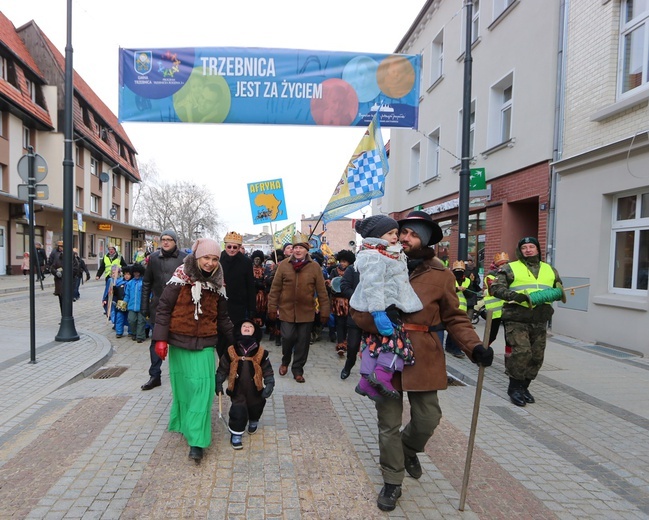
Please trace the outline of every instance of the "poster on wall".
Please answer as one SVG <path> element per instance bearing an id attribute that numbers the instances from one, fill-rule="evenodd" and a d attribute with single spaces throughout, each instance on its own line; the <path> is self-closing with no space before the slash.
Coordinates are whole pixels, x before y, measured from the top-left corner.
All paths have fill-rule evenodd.
<path id="1" fill-rule="evenodd" d="M 119 50 L 119 121 L 209 123 L 316 125 L 341 126 L 368 126 L 377 112 L 383 127 L 416 128 L 418 120 L 420 55 L 381 54 L 279 49 L 197 47 L 193 48 L 143 48 Z"/>

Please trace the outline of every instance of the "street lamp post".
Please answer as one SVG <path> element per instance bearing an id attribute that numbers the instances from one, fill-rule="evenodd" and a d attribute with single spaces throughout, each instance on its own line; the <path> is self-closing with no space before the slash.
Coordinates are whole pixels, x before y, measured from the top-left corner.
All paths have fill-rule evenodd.
<path id="1" fill-rule="evenodd" d="M 472 33 L 472 16 L 473 0 L 465 0 L 466 12 L 466 31 L 464 66 L 464 79 L 462 123 L 461 154 L 461 165 L 459 187 L 458 232 L 458 260 L 467 260 L 468 256 L 469 201 L 470 193 L 470 141 L 471 107 L 472 61 L 471 53 Z"/>
<path id="2" fill-rule="evenodd" d="M 65 53 L 64 112 L 64 138 L 63 183 L 63 241 L 64 245 L 62 289 L 62 314 L 59 331 L 55 338 L 56 341 L 76 341 L 80 339 L 76 330 L 72 313 L 73 271 L 73 253 L 72 249 L 73 233 L 73 169 L 74 163 L 72 158 L 73 130 L 73 63 L 72 56 L 73 52 L 71 40 L 72 28 L 72 0 L 67 0 L 67 37 Z"/>

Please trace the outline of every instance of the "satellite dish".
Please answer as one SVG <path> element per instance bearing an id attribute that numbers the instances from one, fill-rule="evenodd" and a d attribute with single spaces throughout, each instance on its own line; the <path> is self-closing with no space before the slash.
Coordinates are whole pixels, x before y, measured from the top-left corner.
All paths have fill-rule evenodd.
<path id="1" fill-rule="evenodd" d="M 101 172 L 99 176 L 100 181 L 103 183 L 104 183 L 108 182 L 110 178 L 108 173 L 104 172 Z"/>
<path id="2" fill-rule="evenodd" d="M 117 210 L 113 205 L 109 211 L 111 218 L 115 219 L 115 218 L 117 215 Z"/>

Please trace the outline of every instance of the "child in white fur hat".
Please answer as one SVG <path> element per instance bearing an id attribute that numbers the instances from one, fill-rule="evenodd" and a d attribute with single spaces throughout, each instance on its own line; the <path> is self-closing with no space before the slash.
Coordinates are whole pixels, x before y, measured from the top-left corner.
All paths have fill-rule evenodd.
<path id="1" fill-rule="evenodd" d="M 411 343 L 402 327 L 399 312 L 412 313 L 422 309 L 423 305 L 410 285 L 406 259 L 398 240 L 399 224 L 393 219 L 384 215 L 375 215 L 357 222 L 355 228 L 363 240 L 354 265 L 360 276 L 360 280 L 350 300 L 350 307 L 358 311 L 371 313 L 380 335 L 372 334 L 364 334 L 361 346 L 361 379 L 355 390 L 361 395 L 366 396 L 375 401 L 382 396 L 399 399 L 400 395 L 394 388 L 391 381 L 395 371 L 402 371 L 405 364 L 413 364 L 414 358 Z"/>

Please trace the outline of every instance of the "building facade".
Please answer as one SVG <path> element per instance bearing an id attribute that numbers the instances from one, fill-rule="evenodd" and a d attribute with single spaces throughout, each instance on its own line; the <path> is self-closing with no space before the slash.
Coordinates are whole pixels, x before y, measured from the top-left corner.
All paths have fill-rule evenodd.
<path id="1" fill-rule="evenodd" d="M 18 29 L 0 12 L 0 274 L 18 274 L 23 253 L 29 250 L 29 227 L 20 186 L 23 182 L 17 170 L 18 161 L 31 149 L 46 161 L 48 174 L 40 183 L 47 186 L 48 199 L 36 197 L 34 215 L 36 240 L 44 245 L 48 255 L 53 245 L 63 237 L 64 84 L 66 59 L 32 20 Z M 78 74 L 74 73 L 73 82 L 74 223 L 73 244 L 86 259 L 90 268 L 97 265 L 110 243 L 117 246 L 121 254 L 130 261 L 138 247 L 146 247 L 147 241 L 152 243 L 155 237 L 131 223 L 131 196 L 134 184 L 140 182 L 135 149 L 116 117 Z"/>
<path id="2" fill-rule="evenodd" d="M 556 104 L 557 67 L 559 60 L 559 2 L 526 2 L 518 0 L 474 0 L 471 18 L 472 83 L 470 125 L 470 169 L 483 169 L 487 188 L 480 194 L 472 194 L 470 202 L 468 253 L 477 259 L 481 267 L 488 268 L 496 252 L 505 250 L 513 257 L 517 241 L 525 235 L 538 236 L 544 250 L 547 246 L 551 165 L 553 159 Z M 422 55 L 419 116 L 418 129 L 390 129 L 390 173 L 386 180 L 385 196 L 373 203 L 373 213 L 387 213 L 399 219 L 414 209 L 422 209 L 431 214 L 444 230 L 445 238 L 437 247 L 439 256 L 448 255 L 450 262 L 458 258 L 458 218 L 463 108 L 465 42 L 467 12 L 463 0 L 432 0 L 427 2 L 395 52 Z"/>
<path id="3" fill-rule="evenodd" d="M 590 285 L 574 292 L 565 305 L 559 305 L 553 319 L 553 330 L 559 333 L 649 354 L 649 344 L 644 333 L 649 323 L 648 279 L 649 259 L 649 3 L 630 0 L 605 0 L 593 3 L 586 0 L 571 0 L 568 21 L 565 94 L 566 104 L 563 148 L 560 159 L 554 164 L 557 176 L 556 263 L 568 285 Z"/>

